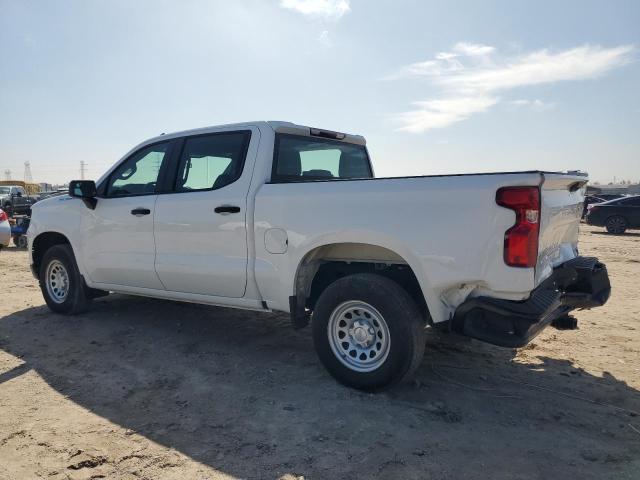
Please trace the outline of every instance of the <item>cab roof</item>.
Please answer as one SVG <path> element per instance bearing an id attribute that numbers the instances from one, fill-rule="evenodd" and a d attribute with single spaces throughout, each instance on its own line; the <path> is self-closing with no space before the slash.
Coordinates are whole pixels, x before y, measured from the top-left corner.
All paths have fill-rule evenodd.
<path id="1" fill-rule="evenodd" d="M 150 143 L 164 139 L 185 136 L 198 135 L 216 131 L 223 129 L 228 129 L 254 127 L 265 127 L 270 128 L 278 133 L 285 133 L 310 136 L 316 136 L 335 139 L 349 143 L 353 143 L 361 145 L 365 145 L 366 141 L 363 136 L 350 134 L 301 125 L 290 122 L 270 120 L 268 121 L 263 120 L 217 125 L 198 128 L 163 134 L 147 140 L 143 143 Z"/>

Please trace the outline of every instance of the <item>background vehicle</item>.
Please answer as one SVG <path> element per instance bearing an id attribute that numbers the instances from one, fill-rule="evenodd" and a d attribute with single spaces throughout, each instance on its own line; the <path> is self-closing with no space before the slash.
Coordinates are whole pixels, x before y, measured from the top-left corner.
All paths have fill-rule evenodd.
<path id="1" fill-rule="evenodd" d="M 626 196 L 622 194 L 607 194 L 604 193 L 595 195 L 599 198 L 603 199 L 604 201 L 608 201 L 623 198 Z"/>
<path id="2" fill-rule="evenodd" d="M 588 206 L 594 204 L 605 202 L 606 200 L 597 196 L 590 195 L 586 195 L 588 196 L 585 196 L 583 212 L 582 217 L 585 218 L 587 213 L 588 213 Z"/>
<path id="3" fill-rule="evenodd" d="M 622 234 L 628 229 L 633 229 L 640 228 L 640 196 L 630 196 L 592 205 L 588 207 L 588 212 L 586 220 L 589 225 L 606 227 L 607 232 L 614 234 Z"/>
<path id="4" fill-rule="evenodd" d="M 11 228 L 8 219 L 8 215 L 0 208 L 0 249 L 9 245 L 11 238 Z"/>
<path id="5" fill-rule="evenodd" d="M 575 308 L 588 308 L 606 303 L 610 290 L 606 268 L 595 259 L 578 256 L 577 239 L 587 177 L 581 174 L 532 171 L 526 172 L 375 179 L 363 137 L 283 122 L 250 122 L 162 135 L 136 146 L 98 181 L 71 181 L 68 196 L 50 198 L 35 205 L 29 235 L 33 267 L 48 306 L 56 312 L 75 314 L 87 308 L 92 298 L 110 291 L 256 310 L 289 312 L 295 327 L 303 327 L 312 319 L 314 343 L 322 363 L 337 380 L 356 388 L 376 391 L 410 375 L 421 361 L 425 346 L 424 329 L 429 323 L 498 345 L 513 347 L 524 345 L 544 327 Z"/>
<path id="6" fill-rule="evenodd" d="M 37 201 L 28 195 L 24 187 L 17 185 L 0 185 L 0 207 L 10 216 L 21 214 L 30 214 L 31 206 Z"/>

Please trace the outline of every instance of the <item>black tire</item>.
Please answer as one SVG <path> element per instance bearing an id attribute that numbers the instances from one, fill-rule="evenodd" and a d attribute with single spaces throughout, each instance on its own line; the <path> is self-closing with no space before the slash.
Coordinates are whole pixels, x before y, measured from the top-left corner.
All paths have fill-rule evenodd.
<path id="1" fill-rule="evenodd" d="M 321 294 L 314 308 L 312 323 L 314 345 L 321 362 L 332 376 L 341 383 L 352 388 L 368 391 L 376 391 L 391 387 L 409 377 L 420 364 L 425 351 L 425 321 L 412 298 L 402 287 L 393 281 L 379 275 L 371 274 L 354 274 L 342 278 L 329 285 Z M 363 302 L 380 313 L 388 328 L 389 340 L 388 353 L 383 362 L 372 371 L 358 371 L 346 365 L 334 352 L 331 339 L 332 335 L 329 328 L 332 315 L 348 302 L 353 301 Z M 340 355 L 346 359 L 347 354 Z"/>
<path id="2" fill-rule="evenodd" d="M 628 223 L 625 217 L 618 215 L 614 215 L 606 219 L 605 223 L 605 227 L 608 233 L 615 234 L 623 234 L 628 227 Z"/>
<path id="3" fill-rule="evenodd" d="M 41 290 L 46 303 L 51 310 L 57 313 L 73 315 L 86 311 L 90 305 L 92 300 L 90 296 L 87 288 L 78 269 L 72 249 L 70 245 L 65 244 L 63 245 L 56 245 L 48 249 L 43 256 L 39 272 L 39 281 Z M 66 271 L 68 282 L 67 294 L 62 300 L 56 300 L 47 287 L 47 273 L 49 266 L 55 261 L 60 262 Z"/>

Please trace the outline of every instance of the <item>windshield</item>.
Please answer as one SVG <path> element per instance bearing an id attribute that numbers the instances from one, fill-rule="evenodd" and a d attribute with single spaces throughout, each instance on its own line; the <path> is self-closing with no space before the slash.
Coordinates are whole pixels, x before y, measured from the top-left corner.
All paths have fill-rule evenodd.
<path id="1" fill-rule="evenodd" d="M 0 186 L 0 194 L 9 194 L 10 192 L 10 187 L 6 187 Z"/>

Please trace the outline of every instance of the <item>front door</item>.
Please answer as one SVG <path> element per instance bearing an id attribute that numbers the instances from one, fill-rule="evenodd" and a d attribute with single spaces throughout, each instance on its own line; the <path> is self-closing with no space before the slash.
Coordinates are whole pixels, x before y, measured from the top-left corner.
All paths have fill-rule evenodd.
<path id="1" fill-rule="evenodd" d="M 174 178 L 170 193 L 160 195 L 156 203 L 155 213 L 156 270 L 165 288 L 170 291 L 236 298 L 244 296 L 247 279 L 247 240 L 246 219 L 247 195 L 251 173 L 244 171 L 245 158 L 252 132 L 248 131 L 232 131 L 188 137 L 182 140 L 181 153 L 174 171 Z"/>
<path id="2" fill-rule="evenodd" d="M 155 289 L 164 289 L 154 269 L 155 254 L 154 233 L 154 213 L 158 197 L 156 191 L 161 169 L 168 156 L 170 142 L 161 142 L 138 150 L 117 167 L 106 181 L 106 185 L 100 187 L 100 194 L 95 210 L 86 209 L 83 220 L 82 237 L 83 258 L 92 282 Z"/>

